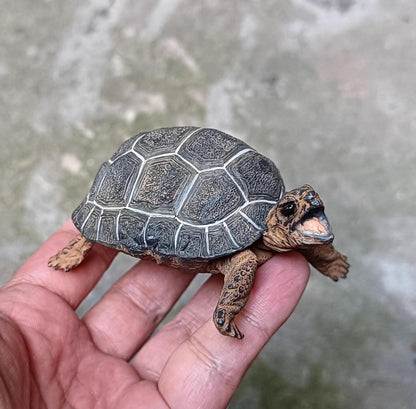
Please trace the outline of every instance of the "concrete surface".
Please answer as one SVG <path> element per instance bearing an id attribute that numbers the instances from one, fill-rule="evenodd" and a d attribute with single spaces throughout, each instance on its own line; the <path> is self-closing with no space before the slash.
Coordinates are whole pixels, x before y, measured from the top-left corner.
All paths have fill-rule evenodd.
<path id="1" fill-rule="evenodd" d="M 0 280 L 3 284 L 21 264 L 67 218 L 87 190 L 100 163 L 110 155 L 124 139 L 140 130 L 184 124 L 218 127 L 240 137 L 278 162 L 288 187 L 311 183 L 326 201 L 327 212 L 336 234 L 336 245 L 349 255 L 352 266 L 348 280 L 336 285 L 315 273 L 295 314 L 266 347 L 235 396 L 229 408 L 416 408 L 416 356 L 411 347 L 415 342 L 416 294 L 415 184 L 416 168 L 416 28 L 416 6 L 410 1 L 368 0 L 212 1 L 170 0 L 69 0 L 61 3 L 48 0 L 0 0 L 0 194 Z M 122 256 L 83 304 L 80 313 L 88 309 L 133 260 Z M 200 279 L 184 297 L 189 297 Z"/>

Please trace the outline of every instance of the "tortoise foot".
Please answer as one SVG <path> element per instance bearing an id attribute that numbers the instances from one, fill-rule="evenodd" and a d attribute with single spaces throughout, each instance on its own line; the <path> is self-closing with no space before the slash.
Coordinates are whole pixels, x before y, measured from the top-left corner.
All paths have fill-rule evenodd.
<path id="1" fill-rule="evenodd" d="M 330 277 L 333 281 L 337 281 L 340 279 L 346 279 L 350 266 L 347 261 L 347 257 L 336 250 L 331 243 L 328 244 L 320 245 L 302 249 L 299 250 L 316 269 L 324 275 Z"/>
<path id="2" fill-rule="evenodd" d="M 56 254 L 49 259 L 48 263 L 48 267 L 54 268 L 56 270 L 60 269 L 67 272 L 76 267 L 83 261 L 86 255 L 91 248 L 92 247 L 92 243 L 86 240 L 82 235 L 79 235 L 74 239 L 66 246 Z"/>
<path id="3" fill-rule="evenodd" d="M 214 322 L 216 327 L 221 334 L 239 339 L 242 339 L 245 335 L 239 330 L 232 317 L 226 314 L 224 314 L 224 310 L 220 309 L 215 311 L 214 316 Z"/>
<path id="4" fill-rule="evenodd" d="M 76 267 L 80 264 L 82 260 L 67 260 L 66 256 L 62 252 L 62 250 L 55 255 L 51 257 L 50 258 L 48 262 L 48 267 L 54 268 L 56 270 L 63 270 L 67 272 Z"/>
<path id="5" fill-rule="evenodd" d="M 340 253 L 340 257 L 339 257 L 335 260 L 328 266 L 328 270 L 326 274 L 334 281 L 337 281 L 342 278 L 343 279 L 347 278 L 347 276 L 349 269 L 350 265 L 347 261 L 347 257 L 341 254 Z"/>

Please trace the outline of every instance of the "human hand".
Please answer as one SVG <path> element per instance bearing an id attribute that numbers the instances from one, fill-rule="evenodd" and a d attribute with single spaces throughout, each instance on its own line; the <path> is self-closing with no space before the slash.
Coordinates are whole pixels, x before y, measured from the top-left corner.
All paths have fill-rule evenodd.
<path id="1" fill-rule="evenodd" d="M 246 370 L 273 334 L 285 321 L 293 311 L 307 283 L 309 271 L 306 261 L 295 252 L 276 256 L 258 269 L 256 280 L 246 307 L 237 317 L 238 324 L 246 335 L 243 341 L 220 335 L 212 321 L 212 316 L 222 285 L 222 276 L 212 276 L 182 310 L 153 337 L 149 337 L 191 281 L 194 275 L 146 261 L 141 261 L 122 277 L 81 320 L 74 311 L 92 289 L 118 253 L 100 245 L 95 245 L 83 264 L 69 274 L 46 267 L 48 258 L 67 243 L 77 232 L 72 222 L 68 222 L 45 243 L 0 291 L 0 407 L 17 409 L 26 408 L 72 408 L 76 409 L 95 408 L 156 408 L 206 408 L 213 409 L 226 407 Z"/>

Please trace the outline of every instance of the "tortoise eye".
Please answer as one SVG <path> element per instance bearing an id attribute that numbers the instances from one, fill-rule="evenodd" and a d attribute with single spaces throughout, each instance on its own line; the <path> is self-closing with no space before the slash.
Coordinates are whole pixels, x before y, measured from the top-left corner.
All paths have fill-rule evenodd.
<path id="1" fill-rule="evenodd" d="M 294 202 L 289 202 L 285 204 L 282 209 L 281 212 L 283 216 L 288 217 L 292 216 L 295 212 L 296 208 L 296 206 Z"/>

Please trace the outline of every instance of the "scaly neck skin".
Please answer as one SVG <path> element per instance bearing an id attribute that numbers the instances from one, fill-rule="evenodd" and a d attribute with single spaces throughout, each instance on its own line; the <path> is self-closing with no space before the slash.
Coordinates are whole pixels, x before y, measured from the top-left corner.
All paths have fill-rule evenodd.
<path id="1" fill-rule="evenodd" d="M 296 250 L 300 253 L 307 259 L 310 264 L 320 271 L 325 269 L 327 265 L 333 261 L 336 251 L 331 243 L 327 243 L 319 246 L 314 246 L 297 249 Z"/>
<path id="2" fill-rule="evenodd" d="M 262 243 L 265 249 L 274 251 L 275 252 L 287 252 L 293 250 L 297 247 L 297 243 L 293 240 L 293 236 L 285 230 L 279 228 L 277 225 L 273 230 L 269 229 L 267 232 L 263 233 Z"/>
<path id="3" fill-rule="evenodd" d="M 278 252 L 296 251 L 304 256 L 311 265 L 324 275 L 329 277 L 337 282 L 339 278 L 346 278 L 348 271 L 349 265 L 347 261 L 347 257 L 336 250 L 331 243 L 326 243 L 318 245 L 301 246 L 290 248 L 282 248 L 281 250 L 275 247 L 272 248 L 262 241 L 256 246 L 256 247 L 265 253 L 272 254 Z"/>

